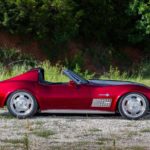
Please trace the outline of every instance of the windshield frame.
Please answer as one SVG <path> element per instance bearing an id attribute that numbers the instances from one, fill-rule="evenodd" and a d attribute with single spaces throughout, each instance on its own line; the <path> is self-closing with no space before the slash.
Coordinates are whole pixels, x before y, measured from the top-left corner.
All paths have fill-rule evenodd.
<path id="1" fill-rule="evenodd" d="M 88 84 L 89 82 L 89 81 L 85 79 L 76 73 L 70 70 L 66 69 L 64 71 L 63 69 L 63 74 L 64 74 L 69 78 L 75 82 L 77 84 Z"/>

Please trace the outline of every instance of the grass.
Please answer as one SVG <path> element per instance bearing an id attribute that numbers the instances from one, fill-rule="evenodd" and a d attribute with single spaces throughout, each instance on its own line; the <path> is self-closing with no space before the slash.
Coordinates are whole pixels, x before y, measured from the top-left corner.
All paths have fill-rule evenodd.
<path id="1" fill-rule="evenodd" d="M 150 77 L 143 77 L 145 76 L 141 73 L 134 74 L 129 76 L 127 72 L 125 72 L 121 73 L 118 69 L 119 68 L 114 68 L 110 67 L 110 70 L 102 75 L 101 74 L 100 79 L 104 79 L 108 80 L 106 79 L 115 80 L 122 80 L 136 82 L 144 84 L 148 86 L 150 86 Z"/>
<path id="2" fill-rule="evenodd" d="M 149 133 L 150 132 L 150 128 L 146 128 L 142 130 L 141 131 L 141 132 L 145 132 L 146 134 L 146 132 Z"/>
<path id="3" fill-rule="evenodd" d="M 88 130 L 93 133 L 103 131 L 101 129 L 95 128 L 91 128 L 93 129 Z"/>
<path id="4" fill-rule="evenodd" d="M 6 139 L 2 140 L 2 142 L 7 143 L 16 144 L 20 144 L 24 143 L 24 139 Z"/>
<path id="5" fill-rule="evenodd" d="M 35 124 L 39 126 L 41 126 L 45 123 L 42 121 L 36 121 Z"/>
<path id="6" fill-rule="evenodd" d="M 104 144 L 105 142 L 108 143 L 112 141 L 113 141 L 113 139 L 104 137 L 100 137 L 97 139 L 97 143 L 100 145 Z"/>
<path id="7" fill-rule="evenodd" d="M 87 149 L 91 150 L 89 149 L 105 150 L 123 150 L 125 149 L 115 147 L 113 146 L 103 145 L 104 143 L 97 141 L 92 141 L 94 142 L 90 141 L 83 141 L 81 140 L 80 142 L 62 143 L 62 145 L 60 146 L 55 146 L 49 147 L 53 150 L 53 149 L 56 150 L 67 150 L 71 149 L 72 150 L 89 150 Z"/>
<path id="8" fill-rule="evenodd" d="M 34 133 L 33 134 L 40 137 L 47 138 L 50 136 L 54 135 L 56 133 L 51 130 L 47 130 L 41 129 L 37 131 L 32 132 Z"/>
<path id="9" fill-rule="evenodd" d="M 61 72 L 64 67 L 63 67 L 59 65 L 52 66 L 49 61 L 45 61 L 40 63 L 39 63 L 34 67 L 40 67 L 44 68 L 45 72 L 45 78 L 47 81 L 56 82 L 66 82 L 70 80 L 65 76 L 64 76 L 62 72 Z M 111 67 L 110 68 L 109 72 L 102 74 L 104 75 L 99 76 L 99 79 L 105 79 L 118 80 L 122 80 L 138 82 L 146 85 L 150 86 L 150 78 L 143 78 L 140 74 L 135 76 L 131 76 L 129 77 L 127 73 L 122 73 L 117 69 L 115 69 Z M 24 64 L 25 65 L 15 65 L 10 69 L 8 69 L 2 65 L 0 65 L 0 69 L 1 73 L 0 76 L 0 80 L 4 80 L 17 75 L 23 73 L 32 68 L 33 67 L 28 66 Z M 81 73 L 81 69 L 77 66 L 77 68 L 73 69 L 78 73 L 79 73 L 83 76 L 88 79 L 94 77 L 94 74 L 90 74 L 88 71 L 82 72 Z"/>
<path id="10" fill-rule="evenodd" d="M 25 128 L 29 131 L 32 131 L 33 130 L 32 125 L 32 123 L 27 119 L 25 124 Z"/>
<path id="11" fill-rule="evenodd" d="M 25 150 L 29 150 L 30 149 L 29 146 L 29 139 L 27 134 L 26 133 L 23 139 L 24 148 Z"/>
<path id="12" fill-rule="evenodd" d="M 10 114 L 0 114 L 0 119 L 15 119 L 13 118 L 15 117 Z"/>
<path id="13" fill-rule="evenodd" d="M 55 66 L 51 66 L 51 64 L 47 61 L 40 63 L 36 66 L 34 67 L 41 67 L 45 69 L 45 78 L 46 80 L 56 82 L 56 81 L 59 82 L 63 82 L 68 81 L 66 76 L 64 76 L 61 72 L 62 67 L 57 65 Z M 1 74 L 0 76 L 0 80 L 4 80 L 9 78 L 12 77 L 13 77 L 22 73 L 26 72 L 26 71 L 31 69 L 31 67 L 30 66 L 22 65 L 18 66 L 20 65 L 15 66 L 17 65 L 14 66 L 10 69 L 12 70 L 7 70 L 5 67 L 1 66 L 0 67 Z"/>
<path id="14" fill-rule="evenodd" d="M 5 139 L 1 141 L 5 143 L 13 144 L 14 147 L 19 147 L 20 145 L 18 144 L 22 144 L 22 148 L 25 150 L 29 150 L 29 139 L 27 134 L 25 134 L 23 138 L 19 139 Z M 2 147 L 0 150 L 3 149 Z"/>
<path id="15" fill-rule="evenodd" d="M 2 48 L 0 46 L 0 53 L 1 57 L 0 64 L 0 80 L 4 80 L 22 73 L 34 67 L 41 67 L 45 69 L 45 79 L 52 82 L 67 82 L 68 80 L 68 78 L 62 74 L 61 70 L 65 67 L 62 66 L 57 64 L 55 65 L 51 65 L 49 61 L 39 62 L 33 58 L 30 54 L 23 54 L 20 50 L 16 49 Z M 128 71 L 122 72 L 117 68 L 113 67 L 110 64 L 110 68 L 109 71 L 105 72 L 97 78 L 103 79 L 120 80 L 124 80 L 133 81 L 145 84 L 150 86 L 150 71 L 149 73 L 150 66 L 150 62 L 148 61 L 143 61 L 143 63 L 139 64 L 139 67 L 135 69 L 136 68 L 132 68 L 132 75 L 129 75 Z M 89 70 L 81 71 L 82 69 L 78 64 L 74 64 L 75 68 L 74 69 L 75 72 L 79 73 L 83 76 L 88 79 L 92 78 L 99 72 L 93 73 L 89 73 Z"/>
<path id="16" fill-rule="evenodd" d="M 132 150 L 145 150 L 145 147 L 139 146 L 133 146 L 128 149 Z"/>
<path id="17" fill-rule="evenodd" d="M 129 138 L 135 136 L 139 135 L 140 134 L 136 131 L 130 131 L 129 133 L 128 131 L 128 136 Z"/>

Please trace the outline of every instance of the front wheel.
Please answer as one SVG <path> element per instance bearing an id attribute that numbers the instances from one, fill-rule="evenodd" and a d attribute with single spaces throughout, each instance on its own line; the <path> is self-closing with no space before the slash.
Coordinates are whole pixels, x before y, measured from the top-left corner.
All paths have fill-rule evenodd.
<path id="1" fill-rule="evenodd" d="M 29 93 L 25 91 L 17 91 L 13 93 L 8 97 L 7 103 L 7 107 L 10 113 L 14 116 L 18 118 L 25 118 L 33 116 L 37 111 L 38 106 L 36 101 L 34 97 Z"/>
<path id="2" fill-rule="evenodd" d="M 134 119 L 134 120 L 142 118 L 147 112 L 149 108 L 149 103 L 147 99 L 144 95 L 137 93 L 130 93 L 126 95 L 120 99 L 118 107 L 119 109 L 120 114 L 124 117 L 128 119 Z"/>

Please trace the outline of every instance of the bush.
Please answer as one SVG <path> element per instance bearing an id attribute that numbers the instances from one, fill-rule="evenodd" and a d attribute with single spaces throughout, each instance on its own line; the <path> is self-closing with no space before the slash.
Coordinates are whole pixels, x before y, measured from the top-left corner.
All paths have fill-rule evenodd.
<path id="1" fill-rule="evenodd" d="M 129 76 L 127 72 L 123 72 L 122 74 L 118 68 L 113 68 L 111 65 L 109 71 L 104 73 L 104 74 L 100 76 L 100 78 L 105 79 L 118 80 L 124 80 L 129 78 Z"/>
<path id="2" fill-rule="evenodd" d="M 122 2 L 115 0 L 116 1 L 108 0 L 88 0 L 84 1 L 76 0 L 4 0 L 6 1 L 0 0 L 0 27 L 12 33 L 26 34 L 30 34 L 39 39 L 44 39 L 50 37 L 52 41 L 57 44 L 71 39 L 75 37 L 82 37 L 89 41 L 103 41 L 103 42 L 119 44 L 126 42 L 132 42 L 136 43 L 141 42 L 145 38 L 149 39 L 148 35 L 150 34 L 150 22 L 149 1 L 139 0 L 127 0 Z"/>
<path id="3" fill-rule="evenodd" d="M 37 62 L 36 61 L 34 58 L 29 55 L 23 53 L 19 50 L 15 49 L 4 48 L 0 48 L 0 56 L 1 60 L 0 58 L 0 63 L 5 66 L 10 67 L 17 64 L 24 64 L 32 66 L 35 66 Z"/>
<path id="4" fill-rule="evenodd" d="M 150 8 L 149 3 L 150 5 L 150 0 L 144 1 L 146 0 L 134 0 L 130 3 L 128 12 L 131 17 L 134 18 L 135 22 L 134 26 L 133 27 L 133 31 L 129 36 L 130 41 L 135 43 L 140 42 L 146 40 L 150 40 L 149 38 L 150 32 Z"/>
<path id="5" fill-rule="evenodd" d="M 65 0 L 50 0 L 52 1 L 46 0 L 4 0 L 6 1 L 0 0 L 0 26 L 12 33 L 27 34 L 31 34 L 35 37 L 39 39 L 42 39 L 50 36 L 55 40 L 59 42 L 64 41 L 67 39 L 72 37 L 76 33 L 78 29 L 78 25 L 77 21 L 80 16 L 79 12 L 74 12 L 75 3 L 73 1 Z"/>
<path id="6" fill-rule="evenodd" d="M 45 72 L 45 79 L 50 81 L 57 82 L 68 81 L 68 78 L 62 74 L 62 69 L 68 67 L 62 66 L 59 64 L 53 65 L 47 60 L 48 61 L 39 62 L 31 56 L 30 55 L 26 55 L 20 52 L 19 50 L 15 49 L 11 49 L 7 48 L 7 49 L 0 48 L 0 59 L 1 57 L 0 66 L 0 72 L 1 72 L 0 76 L 0 80 L 3 80 L 22 73 L 33 68 L 40 67 L 44 68 Z M 79 74 L 88 79 L 93 77 L 94 75 L 95 74 L 91 74 L 88 70 L 81 70 L 81 67 L 77 64 L 71 69 Z"/>
<path id="7" fill-rule="evenodd" d="M 150 15 L 149 6 L 150 0 L 126 0 L 124 1 L 112 0 L 45 0 L 0 0 L 0 29 L 8 31 L 13 34 L 32 35 L 30 36 L 40 40 L 40 45 L 47 55 L 49 55 L 51 60 L 57 59 L 63 53 L 68 52 L 63 49 L 68 49 L 67 42 L 73 39 L 78 39 L 81 41 L 82 49 L 91 49 L 94 57 L 95 65 L 99 64 L 99 66 L 109 67 L 111 61 L 110 57 L 112 58 L 116 56 L 119 58 L 117 50 L 111 54 L 109 49 L 104 49 L 102 50 L 98 49 L 94 50 L 94 46 L 101 43 L 110 47 L 121 47 L 125 45 L 129 46 L 134 44 L 140 46 L 142 45 L 142 49 L 147 49 L 147 54 L 150 55 L 149 51 L 150 45 Z M 76 63 L 82 67 L 83 63 L 82 57 L 83 53 L 81 51 L 81 54 L 74 56 L 72 63 L 69 62 L 69 65 L 74 67 Z M 124 58 L 128 65 L 132 64 L 129 61 Z"/>
<path id="8" fill-rule="evenodd" d="M 116 1 L 108 0 L 88 0 L 84 1 L 76 0 L 78 4 L 78 10 L 82 10 L 83 14 L 81 17 L 79 32 L 86 40 L 91 41 L 102 41 L 105 43 L 109 44 L 111 43 L 116 45 L 120 44 L 124 44 L 128 43 L 128 36 L 133 29 L 133 27 L 132 29 L 134 23 L 131 16 L 129 16 L 127 12 L 129 5 L 130 0 L 122 1 L 122 2 L 115 0 Z"/>
<path id="9" fill-rule="evenodd" d="M 150 76 L 150 61 L 149 60 L 145 60 L 147 61 L 142 62 L 139 68 L 139 70 L 138 70 L 142 77 L 147 78 L 149 78 Z"/>

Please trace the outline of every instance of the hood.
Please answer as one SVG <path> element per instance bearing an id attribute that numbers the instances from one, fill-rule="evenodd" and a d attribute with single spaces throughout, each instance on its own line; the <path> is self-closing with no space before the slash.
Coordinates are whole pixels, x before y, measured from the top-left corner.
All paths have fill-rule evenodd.
<path id="1" fill-rule="evenodd" d="M 89 80 L 90 85 L 91 84 L 98 85 L 137 85 L 144 86 L 144 85 L 139 83 L 126 81 L 112 80 Z"/>

